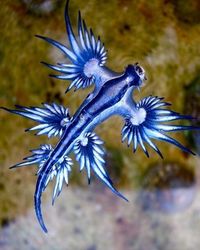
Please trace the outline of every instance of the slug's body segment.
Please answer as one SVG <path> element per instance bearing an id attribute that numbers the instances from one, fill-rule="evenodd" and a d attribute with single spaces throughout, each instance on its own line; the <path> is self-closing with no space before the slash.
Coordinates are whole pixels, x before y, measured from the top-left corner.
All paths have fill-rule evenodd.
<path id="1" fill-rule="evenodd" d="M 46 37 L 36 36 L 48 42 L 62 51 L 71 63 L 58 63 L 56 66 L 42 62 L 48 67 L 61 73 L 61 75 L 53 75 L 53 77 L 64 80 L 71 80 L 71 83 L 67 90 L 68 91 L 72 88 L 78 89 L 87 87 L 94 83 L 94 89 L 83 102 L 72 118 L 70 117 L 68 109 L 58 104 L 43 104 L 43 107 L 28 107 L 16 106 L 17 110 L 4 109 L 8 111 L 25 117 L 34 120 L 40 124 L 27 130 L 38 130 L 37 135 L 45 134 L 49 137 L 55 136 L 59 136 L 59 140 L 54 149 L 51 145 L 43 145 L 38 149 L 32 151 L 33 155 L 26 157 L 22 163 L 16 164 L 13 168 L 35 164 L 38 165 L 36 189 L 34 198 L 36 215 L 41 226 L 46 233 L 47 231 L 42 217 L 41 206 L 41 198 L 42 194 L 50 180 L 56 179 L 53 195 L 53 204 L 56 197 L 60 194 L 64 182 L 68 185 L 68 179 L 73 163 L 69 156 L 71 152 L 75 153 L 77 162 L 80 164 L 80 170 L 86 169 L 88 178 L 88 182 L 90 182 L 91 170 L 117 195 L 126 200 L 126 198 L 115 189 L 111 180 L 105 168 L 103 141 L 93 132 L 96 127 L 111 116 L 118 115 L 124 119 L 125 124 L 122 130 L 122 141 L 127 140 L 128 145 L 133 144 L 133 151 L 135 152 L 139 144 L 147 156 L 149 156 L 146 146 L 147 144 L 158 153 L 162 158 L 162 154 L 155 144 L 152 139 L 162 140 L 171 143 L 185 151 L 193 154 L 193 152 L 186 148 L 174 139 L 166 135 L 165 132 L 194 129 L 200 129 L 192 126 L 168 125 L 162 123 L 182 119 L 191 119 L 191 116 L 184 116 L 162 107 L 170 106 L 161 98 L 150 96 L 143 99 L 138 103 L 134 101 L 132 96 L 135 89 L 140 89 L 146 79 L 144 69 L 137 64 L 132 65 L 128 65 L 123 73 L 116 73 L 112 71 L 104 66 L 107 58 L 107 52 L 103 44 L 101 43 L 100 38 L 96 39 L 92 31 L 88 31 L 85 22 L 82 20 L 80 11 L 78 17 L 78 40 L 74 34 L 71 25 L 68 13 L 68 7 L 69 1 L 67 1 L 65 14 L 66 28 L 71 49 L 68 48 L 56 41 Z"/>

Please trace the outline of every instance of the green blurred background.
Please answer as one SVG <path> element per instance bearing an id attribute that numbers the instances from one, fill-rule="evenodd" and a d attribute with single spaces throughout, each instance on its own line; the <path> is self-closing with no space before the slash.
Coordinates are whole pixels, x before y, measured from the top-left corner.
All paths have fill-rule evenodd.
<path id="1" fill-rule="evenodd" d="M 165 97 L 167 101 L 171 102 L 175 111 L 200 117 L 200 2 L 196 0 L 106 0 L 70 0 L 70 15 L 74 29 L 76 28 L 77 12 L 79 8 L 88 26 L 93 28 L 95 34 L 100 35 L 108 50 L 108 66 L 117 72 L 122 72 L 127 64 L 138 62 L 145 68 L 148 79 L 146 85 L 140 93 L 136 93 L 136 100 L 151 94 Z M 65 29 L 63 12 L 65 4 L 65 0 L 20 0 L 5 0 L 1 2 L 0 15 L 0 106 L 13 108 L 15 104 L 26 106 L 38 106 L 43 102 L 55 102 L 68 106 L 72 115 L 76 110 L 83 100 L 92 89 L 82 90 L 75 92 L 64 93 L 69 83 L 48 77 L 50 70 L 41 65 L 40 61 L 55 63 L 64 60 L 63 55 L 56 49 L 33 36 L 37 34 L 43 35 L 68 44 Z M 170 177 L 164 178 L 166 165 L 172 167 L 172 177 L 184 186 L 191 185 L 198 179 L 195 174 L 200 164 L 199 157 L 190 156 L 170 145 L 163 143 L 157 143 L 164 156 L 164 162 L 154 152 L 150 152 L 151 158 L 147 159 L 140 149 L 134 154 L 125 144 L 121 144 L 121 137 L 120 133 L 123 123 L 120 119 L 113 118 L 101 125 L 97 130 L 98 135 L 105 140 L 105 146 L 108 152 L 107 157 L 107 165 L 110 175 L 117 187 L 134 192 L 144 188 L 152 190 L 171 187 Z M 32 126 L 33 122 L 7 113 L 1 110 L 0 117 L 0 225 L 5 226 L 28 211 L 33 205 L 33 196 L 36 179 L 34 167 L 9 171 L 9 166 L 21 161 L 23 157 L 29 154 L 29 149 L 37 148 L 40 144 L 50 142 L 45 136 L 36 137 L 32 134 L 25 133 L 24 129 Z M 180 133 L 174 137 L 195 151 L 199 153 L 199 134 Z M 72 186 L 87 190 L 86 183 L 86 176 L 74 169 L 74 173 L 71 179 Z M 152 169 L 158 169 L 155 175 L 150 178 L 145 178 Z M 173 171 L 173 165 L 177 170 L 174 178 Z M 155 202 L 161 202 L 156 198 Z M 129 248 L 133 249 L 144 249 L 142 248 Z M 96 182 L 95 177 L 92 182 Z"/>

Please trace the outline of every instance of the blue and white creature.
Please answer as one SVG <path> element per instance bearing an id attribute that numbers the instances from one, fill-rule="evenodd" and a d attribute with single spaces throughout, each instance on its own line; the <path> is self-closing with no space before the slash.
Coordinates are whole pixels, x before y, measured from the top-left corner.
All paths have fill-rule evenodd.
<path id="1" fill-rule="evenodd" d="M 35 164 L 38 165 L 36 188 L 34 198 L 36 215 L 43 230 L 47 233 L 47 229 L 44 223 L 41 210 L 41 200 L 42 194 L 50 181 L 56 178 L 53 194 L 53 204 L 55 199 L 60 193 L 62 189 L 63 183 L 68 184 L 68 178 L 73 166 L 72 159 L 68 157 L 72 151 L 75 155 L 77 160 L 80 165 L 80 170 L 87 170 L 88 181 L 90 183 L 91 171 L 113 191 L 117 195 L 126 200 L 126 198 L 116 190 L 105 168 L 103 141 L 95 134 L 94 129 L 111 116 L 118 115 L 124 119 L 124 126 L 122 130 L 122 141 L 127 140 L 128 145 L 133 144 L 133 152 L 140 145 L 147 156 L 149 156 L 146 146 L 148 145 L 162 157 L 161 152 L 152 140 L 155 139 L 173 144 L 188 153 L 195 154 L 165 133 L 168 132 L 196 129 L 196 127 L 189 126 L 171 125 L 166 124 L 166 122 L 182 119 L 191 119 L 191 117 L 182 115 L 166 108 L 171 104 L 156 96 L 149 96 L 136 103 L 133 98 L 134 91 L 141 88 L 146 78 L 144 69 L 139 64 L 129 65 L 126 67 L 123 73 L 115 73 L 105 66 L 107 58 L 107 51 L 100 39 L 95 37 L 91 29 L 88 29 L 79 11 L 78 18 L 78 37 L 75 36 L 71 25 L 68 12 L 69 0 L 67 0 L 65 15 L 66 28 L 69 41 L 70 48 L 52 39 L 37 35 L 37 37 L 58 48 L 65 56 L 70 63 L 59 63 L 55 65 L 44 63 L 47 67 L 60 73 L 60 75 L 53 75 L 53 77 L 63 80 L 69 80 L 72 82 L 66 90 L 86 88 L 94 83 L 94 90 L 87 97 L 72 117 L 69 114 L 68 108 L 57 104 L 45 104 L 41 107 L 28 107 L 16 106 L 15 110 L 4 108 L 6 110 L 15 114 L 23 116 L 39 123 L 40 124 L 27 130 L 29 131 L 38 130 L 37 135 L 42 135 L 46 134 L 49 138 L 55 136 L 60 139 L 54 148 L 49 144 L 41 145 L 39 149 L 33 150 L 31 156 L 24 158 L 24 161 L 12 167 L 13 168 Z"/>

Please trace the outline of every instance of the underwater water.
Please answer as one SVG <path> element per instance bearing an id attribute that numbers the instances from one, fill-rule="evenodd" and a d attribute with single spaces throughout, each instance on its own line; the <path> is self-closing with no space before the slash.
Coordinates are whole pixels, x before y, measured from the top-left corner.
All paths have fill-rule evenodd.
<path id="1" fill-rule="evenodd" d="M 44 217 L 50 233 L 44 236 L 36 220 L 33 208 L 33 198 L 36 179 L 34 166 L 16 170 L 9 170 L 10 166 L 21 161 L 23 157 L 29 154 L 28 150 L 35 148 L 41 143 L 48 142 L 45 136 L 37 137 L 24 132 L 25 128 L 31 127 L 33 122 L 12 115 L 0 110 L 0 250 L 27 249 L 81 249 L 93 250 L 97 249 L 150 250 L 195 250 L 199 248 L 200 240 L 200 180 L 200 156 L 191 156 L 170 145 L 157 143 L 164 156 L 164 161 L 151 151 L 149 160 L 140 149 L 134 154 L 125 144 L 121 144 L 121 120 L 114 118 L 101 125 L 96 131 L 104 139 L 107 152 L 107 168 L 114 183 L 130 199 L 128 204 L 115 196 L 93 177 L 91 186 L 87 186 L 85 175 L 75 169 L 70 180 L 70 187 L 66 188 L 52 208 L 51 203 L 52 186 L 48 188 L 43 200 Z M 127 64 L 138 62 L 145 68 L 148 80 L 140 93 L 136 92 L 136 100 L 151 94 L 163 97 L 173 104 L 172 108 L 178 112 L 193 115 L 200 118 L 200 62 L 199 58 L 200 54 L 200 5 L 198 0 L 183 1 L 179 0 L 149 0 L 115 0 L 106 1 L 90 0 L 86 1 L 70 0 L 70 16 L 75 29 L 79 8 L 88 26 L 93 28 L 94 33 L 100 35 L 108 50 L 108 66 L 117 72 L 122 72 Z M 69 83 L 48 77 L 50 70 L 41 65 L 40 60 L 54 63 L 63 59 L 63 55 L 54 48 L 34 37 L 35 34 L 44 35 L 67 44 L 63 13 L 65 0 L 4 0 L 0 9 L 0 106 L 13 108 L 15 104 L 26 106 L 37 106 L 44 102 L 54 102 L 68 106 L 72 114 L 91 90 L 91 89 L 63 94 Z M 199 133 L 177 133 L 176 138 L 196 152 L 199 152 Z"/>

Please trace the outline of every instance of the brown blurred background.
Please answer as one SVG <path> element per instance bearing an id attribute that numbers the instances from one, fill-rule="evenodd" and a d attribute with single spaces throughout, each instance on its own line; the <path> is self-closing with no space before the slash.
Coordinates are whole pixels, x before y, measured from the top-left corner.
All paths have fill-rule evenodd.
<path id="1" fill-rule="evenodd" d="M 34 166 L 16 170 L 9 170 L 10 166 L 20 161 L 29 154 L 28 150 L 36 148 L 42 143 L 50 143 L 45 136 L 36 137 L 32 134 L 24 132 L 25 128 L 32 126 L 33 122 L 7 113 L 0 109 L 0 226 L 0 249 L 84 249 L 93 250 L 97 249 L 170 250 L 195 250 L 199 248 L 200 220 L 199 172 L 200 162 L 199 156 L 191 156 L 170 145 L 163 143 L 157 143 L 164 156 L 164 160 L 160 159 L 154 152 L 150 151 L 151 158 L 147 159 L 140 149 L 134 154 L 125 144 L 121 144 L 121 130 L 123 123 L 120 119 L 111 119 L 100 126 L 97 130 L 98 135 L 104 140 L 107 151 L 107 168 L 116 186 L 127 194 L 131 204 L 125 204 L 107 190 L 93 177 L 91 186 L 87 187 L 85 174 L 77 172 L 78 166 L 74 166 L 74 172 L 70 181 L 71 187 L 65 190 L 52 209 L 50 205 L 51 185 L 44 197 L 45 218 L 50 232 L 45 238 L 37 223 L 33 211 L 33 198 L 36 179 Z M 88 26 L 93 28 L 94 34 L 100 35 L 108 50 L 108 66 L 117 72 L 122 72 L 127 64 L 138 62 L 145 68 L 148 80 L 141 93 L 136 93 L 136 101 L 150 94 L 164 97 L 173 104 L 172 109 L 180 113 L 191 114 L 200 119 L 200 2 L 196 0 L 108 0 L 70 0 L 70 15 L 73 26 L 76 30 L 77 13 L 79 9 Z M 39 106 L 43 102 L 55 102 L 68 106 L 72 115 L 92 89 L 69 92 L 66 96 L 64 93 L 69 83 L 48 77 L 50 70 L 41 65 L 40 61 L 56 63 L 63 59 L 63 55 L 56 49 L 34 37 L 35 34 L 45 35 L 68 45 L 63 14 L 66 0 L 3 0 L 0 6 L 0 106 L 13 108 L 15 104 L 26 106 Z M 196 133 L 177 133 L 176 138 L 196 152 L 200 154 L 200 134 Z M 192 123 L 200 125 L 197 121 Z"/>

